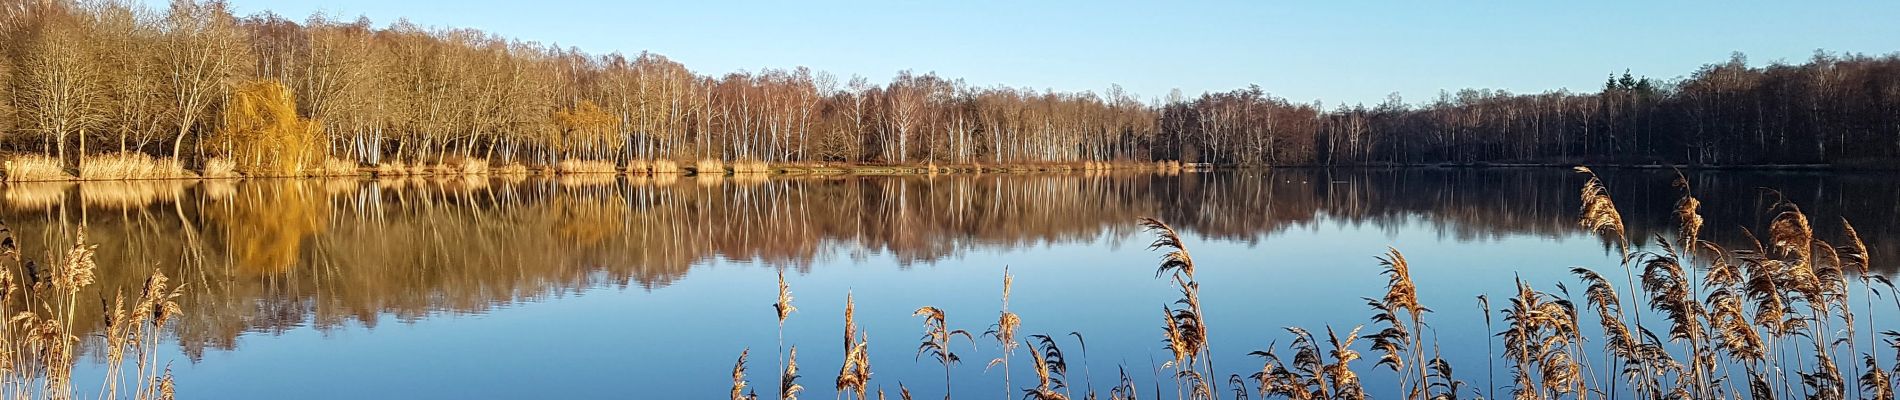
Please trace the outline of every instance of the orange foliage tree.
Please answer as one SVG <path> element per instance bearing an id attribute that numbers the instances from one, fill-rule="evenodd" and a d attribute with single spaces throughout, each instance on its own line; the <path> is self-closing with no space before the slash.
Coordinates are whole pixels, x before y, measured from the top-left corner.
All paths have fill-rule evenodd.
<path id="1" fill-rule="evenodd" d="M 322 159 L 324 147 L 321 125 L 309 119 L 297 117 L 295 98 L 288 88 L 275 80 L 257 80 L 236 85 L 225 108 L 220 128 L 207 144 L 211 153 L 232 159 L 240 171 L 253 174 L 274 175 L 298 175 Z"/>
<path id="2" fill-rule="evenodd" d="M 578 155 L 589 158 L 599 158 L 619 149 L 624 143 L 615 136 L 613 127 L 621 121 L 590 100 L 583 100 L 580 104 L 568 109 L 555 111 L 553 117 L 558 127 L 557 133 L 548 138 L 548 146 L 559 152 L 558 157 L 566 158 Z"/>

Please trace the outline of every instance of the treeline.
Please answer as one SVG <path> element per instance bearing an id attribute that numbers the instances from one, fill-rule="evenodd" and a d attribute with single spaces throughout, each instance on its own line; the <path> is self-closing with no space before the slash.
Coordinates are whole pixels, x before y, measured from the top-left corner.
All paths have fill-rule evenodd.
<path id="1" fill-rule="evenodd" d="M 1862 163 L 1885 161 L 1889 165 L 1900 152 L 1900 54 L 1873 56 L 1817 51 L 1805 64 L 1772 63 L 1763 68 L 1750 68 L 1744 55 L 1736 53 L 1726 62 L 1706 65 L 1687 77 L 1667 82 L 1624 74 L 1610 77 L 1597 94 L 1577 94 L 1562 90 L 1519 95 L 1495 90 L 1464 90 L 1454 93 L 1443 92 L 1431 103 L 1412 108 L 1395 96 L 1374 107 L 1340 107 L 1326 115 L 1316 146 L 1316 163 L 1354 163 L 1377 162 L 1418 163 L 1506 161 L 1557 162 L 1665 162 L 1697 165 Z"/>
<path id="2" fill-rule="evenodd" d="M 1819 54 L 1807 64 L 1749 68 L 1740 56 L 1671 83 L 1623 75 L 1594 95 L 1557 91 L 1527 96 L 1481 89 L 1444 93 L 1433 103 L 1412 107 L 1396 97 L 1371 108 L 1299 103 L 1272 96 L 1259 87 L 1146 102 L 1118 88 L 1076 93 L 994 86 L 905 71 L 883 84 L 796 67 L 706 76 L 655 53 L 594 55 L 555 45 L 510 39 L 475 30 L 425 28 L 403 20 L 378 28 L 365 19 L 344 22 L 318 14 L 300 23 L 268 12 L 239 18 L 224 3 L 177 0 L 161 11 L 124 1 L 12 0 L 0 12 L 1 97 L 0 142 L 8 152 L 50 155 L 69 167 L 89 155 L 113 152 L 138 153 L 197 165 L 212 159 L 278 159 L 278 154 L 251 154 L 278 142 L 309 149 L 297 159 L 422 164 L 477 158 L 496 165 L 549 165 L 562 160 L 610 161 L 715 159 L 778 162 L 921 163 L 1025 163 L 1136 160 L 1165 160 L 1274 165 L 1477 162 L 1663 161 L 1701 164 L 1824 163 L 1894 158 L 1900 147 L 1900 58 Z M 242 112 L 240 88 L 269 89 L 273 83 L 288 92 L 271 98 L 294 103 L 295 116 Z M 264 123 L 232 116 L 271 115 Z"/>

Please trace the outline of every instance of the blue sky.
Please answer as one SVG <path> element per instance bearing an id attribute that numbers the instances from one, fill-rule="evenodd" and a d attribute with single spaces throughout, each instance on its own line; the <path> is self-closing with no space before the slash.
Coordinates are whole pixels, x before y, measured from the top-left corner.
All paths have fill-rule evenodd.
<path id="1" fill-rule="evenodd" d="M 1259 84 L 1269 92 L 1296 101 L 1376 103 L 1395 90 L 1413 104 L 1435 96 L 1440 89 L 1495 88 L 1528 93 L 1560 88 L 1594 92 L 1608 74 L 1625 70 L 1665 79 L 1687 75 L 1703 64 L 1726 60 L 1732 51 L 1746 52 L 1755 66 L 1778 60 L 1801 63 L 1817 48 L 1875 54 L 1900 51 L 1900 2 L 1688 1 L 1632 2 L 1481 1 L 1145 2 L 1121 1 L 904 1 L 875 2 L 793 1 L 550 1 L 232 0 L 238 14 L 271 10 L 298 21 L 318 11 L 348 19 L 363 14 L 382 26 L 402 16 L 424 26 L 477 28 L 521 39 L 575 46 L 592 53 L 652 51 L 676 59 L 701 74 L 805 66 L 847 77 L 856 73 L 881 83 L 902 69 L 935 73 L 977 84 L 1098 92 L 1116 83 L 1144 98 L 1165 96 L 1172 87 L 1192 95 Z"/>

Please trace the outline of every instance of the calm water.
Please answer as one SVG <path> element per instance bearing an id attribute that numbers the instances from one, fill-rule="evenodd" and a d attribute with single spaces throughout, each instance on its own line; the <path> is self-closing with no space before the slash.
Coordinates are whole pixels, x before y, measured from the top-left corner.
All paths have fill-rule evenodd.
<path id="1" fill-rule="evenodd" d="M 900 381 L 921 398 L 940 397 L 944 383 L 938 364 L 913 358 L 922 325 L 910 312 L 923 304 L 945 308 L 951 327 L 980 333 L 996 320 L 1003 269 L 1016 273 L 1012 310 L 1023 316 L 1022 334 L 1063 335 L 1072 386 L 1107 390 L 1124 368 L 1144 393 L 1173 384 L 1154 369 L 1167 355 L 1161 344 L 1160 307 L 1179 296 L 1168 281 L 1154 277 L 1156 257 L 1133 220 L 1156 215 L 1183 230 L 1198 263 L 1216 368 L 1224 375 L 1260 369 L 1247 352 L 1292 341 L 1282 326 L 1350 329 L 1371 315 L 1360 298 L 1380 295 L 1384 281 L 1374 257 L 1393 245 L 1409 258 L 1437 338 L 1463 381 L 1485 388 L 1489 340 L 1474 296 L 1505 297 L 1516 276 L 1554 293 L 1558 282 L 1581 289 L 1567 269 L 1586 265 L 1622 281 L 1610 249 L 1572 227 L 1582 177 L 1564 170 L 1493 170 L 1288 170 L 1178 175 L 1072 175 L 722 179 L 261 180 L 238 182 L 51 183 L 6 185 L 1 216 L 22 236 L 29 255 L 42 256 L 84 224 L 99 249 L 102 288 L 134 288 L 154 266 L 191 284 L 174 340 L 161 350 L 174 366 L 180 398 L 723 398 L 735 356 L 750 347 L 752 386 L 772 397 L 776 366 L 775 272 L 784 270 L 800 308 L 785 325 L 785 344 L 798 346 L 807 398 L 828 398 L 841 357 L 842 307 L 847 293 L 856 296 L 859 323 L 870 335 L 875 385 L 895 392 Z M 1713 240 L 1737 241 L 1740 227 L 1764 228 L 1771 198 L 1758 187 L 1777 188 L 1812 212 L 1817 231 L 1832 238 L 1840 215 L 1852 217 L 1884 269 L 1891 269 L 1900 222 L 1900 182 L 1880 175 L 1715 172 L 1694 174 Z M 1672 173 L 1630 171 L 1605 174 L 1635 235 L 1669 231 Z M 984 370 L 999 348 L 979 335 L 976 345 L 958 340 L 954 385 L 959 398 L 1020 397 L 1004 387 L 1002 366 Z M 1391 397 L 1393 376 L 1358 364 L 1373 396 Z M 1011 373 L 1020 389 L 1034 377 L 1020 348 Z M 81 362 L 82 378 L 102 373 L 95 360 Z M 1069 332 L 1087 337 L 1085 354 Z"/>

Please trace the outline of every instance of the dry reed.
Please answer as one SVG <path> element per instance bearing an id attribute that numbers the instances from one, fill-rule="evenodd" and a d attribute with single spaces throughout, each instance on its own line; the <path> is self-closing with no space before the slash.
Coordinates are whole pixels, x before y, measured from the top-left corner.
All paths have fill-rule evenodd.
<path id="1" fill-rule="evenodd" d="M 6 181 L 12 182 L 35 181 L 67 180 L 73 178 L 65 170 L 61 161 L 52 157 L 29 154 L 25 155 L 16 155 L 7 157 L 4 163 Z"/>
<path id="2" fill-rule="evenodd" d="M 240 176 L 237 170 L 237 163 L 229 158 L 215 157 L 210 159 L 205 160 L 201 168 L 199 175 L 204 178 L 208 179 L 225 178 L 236 178 Z"/>
<path id="3" fill-rule="evenodd" d="M 917 352 L 919 358 L 927 354 L 933 357 L 944 369 L 945 398 L 951 398 L 951 367 L 960 361 L 960 357 L 950 348 L 952 339 L 958 335 L 973 343 L 975 339 L 967 332 L 960 329 L 950 329 L 947 324 L 946 315 L 942 309 L 930 306 L 924 306 L 916 310 L 912 315 L 923 317 L 925 330 Z"/>
<path id="4" fill-rule="evenodd" d="M 650 172 L 655 175 L 666 174 L 678 174 L 682 172 L 679 164 L 671 160 L 666 160 L 662 159 L 652 161 L 650 165 Z"/>
<path id="5" fill-rule="evenodd" d="M 107 369 L 99 385 L 98 398 L 169 399 L 174 395 L 170 368 L 161 369 L 157 348 L 164 342 L 162 335 L 170 321 L 183 311 L 175 300 L 183 293 L 183 285 L 172 285 L 168 277 L 155 269 L 128 306 L 125 294 L 118 293 L 108 307 L 103 297 L 99 298 L 107 316 L 99 329 L 77 326 L 80 293 L 97 281 L 96 246 L 87 242 L 85 225 L 80 226 L 73 245 L 59 258 L 42 265 L 26 260 L 11 230 L 0 221 L 0 264 L 0 306 L 0 314 L 9 315 L 7 322 L 0 325 L 0 399 L 77 399 L 72 374 L 78 349 L 86 343 L 97 343 Z M 133 357 L 133 369 L 124 368 L 128 355 Z M 13 276 L 16 270 L 25 273 L 24 281 Z M 89 331 L 103 332 L 97 335 L 77 335 Z"/>
<path id="6" fill-rule="evenodd" d="M 771 168 L 765 162 L 753 160 L 747 160 L 743 161 L 736 161 L 731 164 L 731 171 L 735 174 L 765 174 L 771 172 Z"/>
<path id="7" fill-rule="evenodd" d="M 182 163 L 170 158 L 155 158 L 143 153 L 128 152 L 124 153 L 113 153 L 86 157 L 81 161 L 79 171 L 79 180 L 112 180 L 194 178 L 198 176 L 185 169 Z"/>
<path id="8" fill-rule="evenodd" d="M 509 163 L 490 169 L 491 174 L 514 175 L 525 175 L 529 173 L 529 170 L 527 166 L 519 163 Z"/>
<path id="9" fill-rule="evenodd" d="M 1013 390 L 1013 385 L 1010 378 L 1010 359 L 1018 344 L 1016 339 L 1021 320 L 1017 314 L 1009 311 L 1009 300 L 1013 283 L 1013 277 L 1006 266 L 1004 270 L 1001 311 L 997 323 L 983 334 L 987 337 L 994 338 L 1002 349 L 1001 356 L 990 361 L 985 369 L 992 367 L 1000 363 L 1003 367 L 1006 398 Z"/>
<path id="10" fill-rule="evenodd" d="M 730 391 L 730 400 L 757 400 L 756 392 L 746 392 L 747 383 L 746 378 L 746 364 L 749 353 L 749 348 L 741 350 L 743 351 L 736 361 L 732 370 L 732 385 Z"/>
<path id="11" fill-rule="evenodd" d="M 311 171 L 311 175 L 316 176 L 326 176 L 330 177 L 345 176 L 355 176 L 364 175 L 363 171 L 358 168 L 358 164 L 352 161 L 333 158 L 326 158 L 319 164 L 317 168 Z"/>
<path id="12" fill-rule="evenodd" d="M 1584 286 L 1584 304 L 1572 304 L 1569 290 L 1560 282 L 1557 293 L 1539 291 L 1519 278 L 1501 310 L 1502 325 L 1494 327 L 1489 296 L 1477 296 L 1485 327 L 1505 350 L 1500 357 L 1486 357 L 1507 363 L 1512 397 L 1521 399 L 1656 398 L 1741 398 L 1894 399 L 1894 365 L 1883 365 L 1879 357 L 1900 350 L 1900 331 L 1879 331 L 1871 318 L 1860 321 L 1850 307 L 1851 274 L 1858 278 L 1867 309 L 1881 293 L 1876 284 L 1895 292 L 1894 285 L 1872 267 L 1867 244 L 1844 219 L 1837 247 L 1817 235 L 1802 207 L 1778 198 L 1768 210 L 1768 241 L 1757 240 L 1749 229 L 1739 231 L 1752 244 L 1732 251 L 1703 240 L 1702 200 L 1695 197 L 1685 176 L 1673 183 L 1683 193 L 1673 206 L 1674 238 L 1656 235 L 1644 251 L 1632 251 L 1623 221 L 1602 180 L 1585 167 L 1577 169 L 1591 176 L 1582 189 L 1579 226 L 1617 248 L 1631 286 L 1621 294 L 1609 278 L 1585 267 L 1570 270 Z M 1352 362 L 1361 359 L 1356 339 L 1370 339 L 1372 350 L 1382 353 L 1374 367 L 1394 371 L 1399 399 L 1455 399 L 1468 394 L 1491 399 L 1495 383 L 1476 391 L 1457 379 L 1435 342 L 1425 340 L 1429 309 L 1420 303 L 1411 265 L 1397 249 L 1390 249 L 1378 259 L 1386 279 L 1384 293 L 1367 301 L 1376 331 L 1362 336 L 1360 326 L 1342 333 L 1327 325 L 1323 337 L 1300 327 L 1289 327 L 1291 357 L 1282 358 L 1275 345 L 1249 354 L 1262 358 L 1261 367 L 1247 377 L 1227 375 L 1237 399 L 1252 394 L 1293 399 L 1361 399 L 1369 397 Z M 1139 224 L 1157 237 L 1149 248 L 1166 250 L 1155 275 L 1169 277 L 1182 297 L 1173 305 L 1164 305 L 1164 342 L 1172 357 L 1156 370 L 1170 369 L 1180 398 L 1211 399 L 1217 391 L 1195 275 L 1197 268 L 1179 232 L 1159 220 L 1144 217 Z M 1004 365 L 1006 386 L 1012 349 L 1028 345 L 1037 382 L 1029 387 L 1005 387 L 1027 399 L 1069 399 L 1068 364 L 1052 337 L 1037 334 L 1024 341 L 1013 340 L 1022 321 L 1008 307 L 1014 279 L 1005 268 L 1002 312 L 985 336 L 997 339 L 999 356 L 989 366 Z M 836 384 L 841 396 L 849 389 L 861 400 L 869 395 L 865 337 L 857 326 L 855 300 L 847 294 L 844 361 Z M 927 354 L 944 367 L 946 398 L 958 356 L 950 350 L 952 338 L 970 334 L 948 328 L 942 308 L 925 306 L 912 313 L 924 318 L 925 330 L 916 358 Z M 1111 399 L 1132 399 L 1138 396 L 1124 368 L 1119 382 L 1108 392 Z M 1595 313 L 1600 349 L 1585 339 L 1583 312 Z M 790 294 L 780 275 L 780 324 L 790 312 Z M 1661 318 L 1657 332 L 1645 328 L 1637 316 L 1649 310 Z M 781 378 L 782 387 L 796 377 L 794 359 Z M 740 366 L 735 367 L 734 399 L 742 385 Z M 1860 349 L 1861 341 L 1884 344 L 1887 349 Z M 909 390 L 900 383 L 900 397 L 909 398 Z M 1086 398 L 1096 397 L 1086 383 Z"/>
<path id="13" fill-rule="evenodd" d="M 868 383 L 871 377 L 871 367 L 868 352 L 868 336 L 858 330 L 855 321 L 855 305 L 852 295 L 848 293 L 845 311 L 844 346 L 844 361 L 836 380 L 836 389 L 841 393 L 848 389 L 854 392 L 858 400 L 865 400 L 867 395 Z"/>
<path id="14" fill-rule="evenodd" d="M 410 175 L 410 170 L 407 164 L 401 161 L 387 161 L 376 164 L 373 172 L 376 177 L 400 177 Z"/>
<path id="15" fill-rule="evenodd" d="M 617 167 L 611 161 L 591 160 L 565 159 L 556 163 L 554 167 L 555 171 L 560 174 L 613 174 L 618 172 Z"/>
<path id="16" fill-rule="evenodd" d="M 692 173 L 695 175 L 722 175 L 726 173 L 724 164 L 715 159 L 701 159 L 692 166 Z"/>

